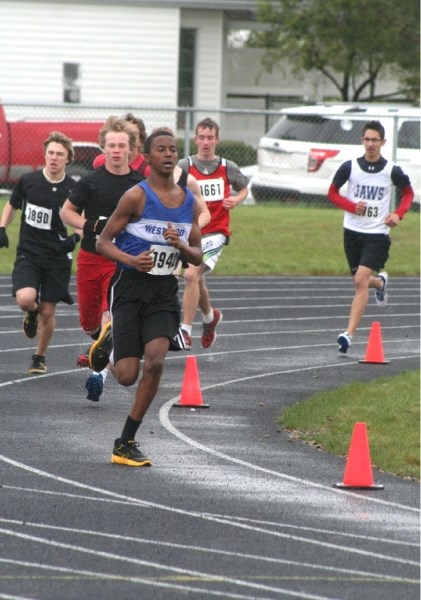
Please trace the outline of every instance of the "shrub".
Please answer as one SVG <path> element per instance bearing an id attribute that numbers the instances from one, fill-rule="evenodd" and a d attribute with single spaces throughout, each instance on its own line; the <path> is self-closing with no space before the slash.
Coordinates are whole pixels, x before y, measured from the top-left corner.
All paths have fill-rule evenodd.
<path id="1" fill-rule="evenodd" d="M 223 140 L 218 145 L 216 150 L 217 154 L 236 163 L 239 167 L 257 164 L 257 152 L 255 148 L 240 141 Z M 180 158 L 184 156 L 184 139 L 178 139 L 177 142 L 179 154 Z M 193 138 L 190 141 L 190 147 L 189 154 L 191 155 L 197 153 L 197 148 Z"/>

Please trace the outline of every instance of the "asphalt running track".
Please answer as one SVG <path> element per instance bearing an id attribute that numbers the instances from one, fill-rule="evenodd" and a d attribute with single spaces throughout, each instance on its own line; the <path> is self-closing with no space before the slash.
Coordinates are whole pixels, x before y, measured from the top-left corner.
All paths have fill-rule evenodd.
<path id="1" fill-rule="evenodd" d="M 343 478 L 345 461 L 290 438 L 275 422 L 282 408 L 319 390 L 333 388 L 354 380 L 367 380 L 419 366 L 419 281 L 408 278 L 391 279 L 389 306 L 379 309 L 372 298 L 349 357 L 338 354 L 335 339 L 346 323 L 352 291 L 351 278 L 209 277 L 213 303 L 225 314 L 216 345 L 205 351 L 200 346 L 198 325 L 193 332 L 202 393 L 209 409 L 172 408 L 179 398 L 187 353 L 169 354 L 160 391 L 142 427 L 141 448 L 151 457 L 154 467 L 134 469 L 110 464 L 110 453 L 132 401 L 133 389 L 121 388 L 110 376 L 98 405 L 85 399 L 84 384 L 88 371 L 75 368 L 75 358 L 87 343 L 78 326 L 77 307 L 59 306 L 56 331 L 47 360 L 48 375 L 32 377 L 25 372 L 34 346 L 21 334 L 21 315 L 10 296 L 10 278 L 0 278 L 0 394 L 1 418 L 0 457 L 0 598 L 27 599 L 208 599 L 342 599 L 398 600 L 419 599 L 419 483 L 375 471 L 375 482 L 385 485 L 382 491 L 342 491 L 331 486 Z M 371 324 L 380 321 L 387 366 L 357 363 L 364 356 Z"/>

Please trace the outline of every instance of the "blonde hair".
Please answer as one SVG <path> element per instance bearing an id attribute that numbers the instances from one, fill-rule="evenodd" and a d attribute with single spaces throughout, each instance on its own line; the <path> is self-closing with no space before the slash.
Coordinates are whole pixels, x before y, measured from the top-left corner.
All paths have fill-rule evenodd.
<path id="1" fill-rule="evenodd" d="M 127 133 L 129 140 L 129 147 L 131 152 L 135 151 L 136 145 L 136 136 L 134 132 L 128 123 L 128 121 L 120 118 L 114 115 L 110 115 L 99 132 L 99 145 L 103 150 L 105 146 L 105 139 L 107 134 L 111 132 L 118 133 Z"/>

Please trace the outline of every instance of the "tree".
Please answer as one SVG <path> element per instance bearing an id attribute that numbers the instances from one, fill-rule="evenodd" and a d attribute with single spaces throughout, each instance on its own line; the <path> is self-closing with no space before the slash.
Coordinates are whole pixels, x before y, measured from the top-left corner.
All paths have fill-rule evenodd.
<path id="1" fill-rule="evenodd" d="M 393 95 L 405 95 L 412 101 L 419 99 L 420 35 L 420 9 L 419 0 L 359 0 L 258 0 L 258 20 L 266 25 L 266 30 L 252 33 L 247 45 L 266 49 L 263 61 L 264 68 L 270 72 L 277 63 L 288 60 L 295 73 L 316 69 L 335 86 L 342 100 L 376 100 L 376 84 L 380 76 L 386 76 L 392 72 L 402 88 L 396 90 Z"/>

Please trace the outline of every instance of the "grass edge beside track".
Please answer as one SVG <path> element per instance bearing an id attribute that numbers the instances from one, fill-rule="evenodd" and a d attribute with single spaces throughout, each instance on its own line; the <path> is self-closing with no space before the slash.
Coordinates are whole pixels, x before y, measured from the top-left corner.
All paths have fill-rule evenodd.
<path id="1" fill-rule="evenodd" d="M 419 399 L 420 379 L 420 369 L 412 369 L 395 376 L 381 376 L 369 382 L 360 382 L 356 381 L 334 390 L 322 391 L 285 409 L 279 419 L 279 424 L 293 436 L 322 450 L 341 456 L 347 455 L 355 422 L 366 422 L 372 463 L 376 469 L 406 478 L 420 480 L 420 403 Z"/>

